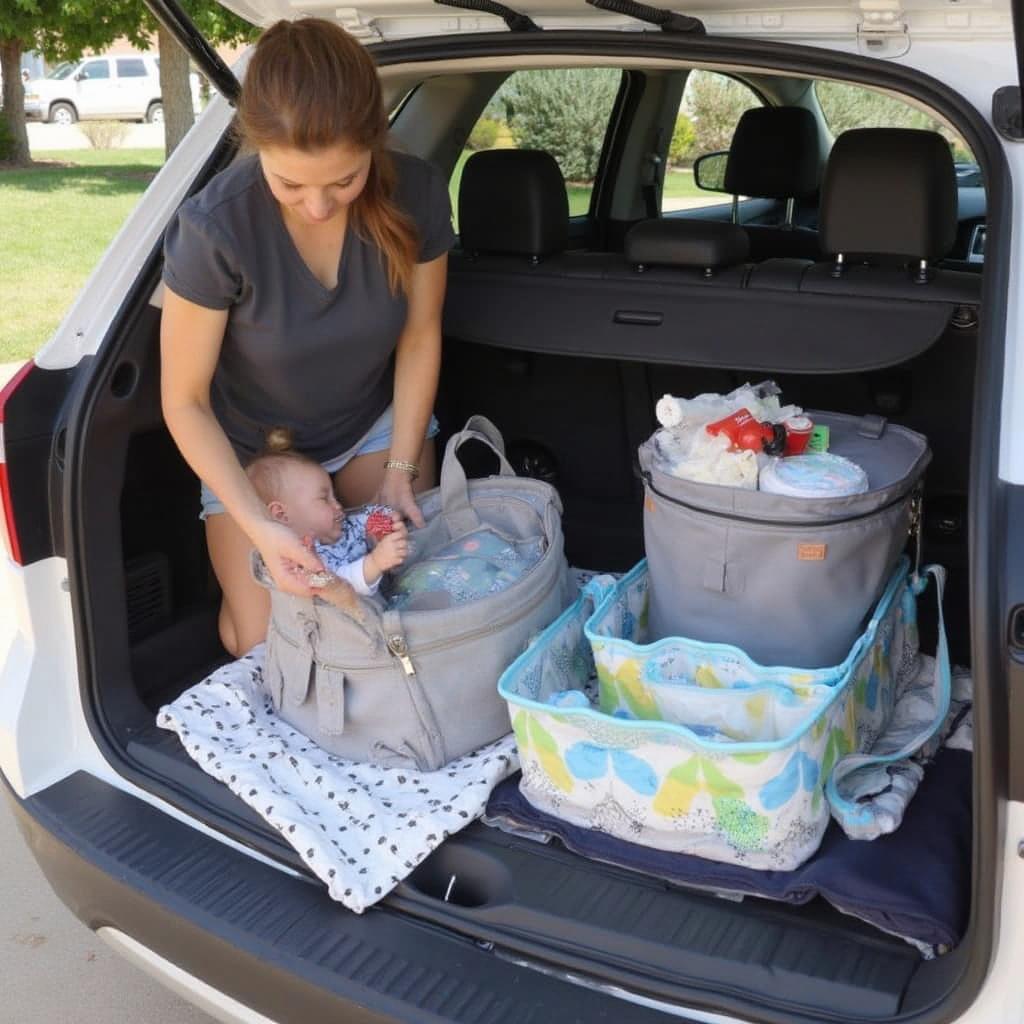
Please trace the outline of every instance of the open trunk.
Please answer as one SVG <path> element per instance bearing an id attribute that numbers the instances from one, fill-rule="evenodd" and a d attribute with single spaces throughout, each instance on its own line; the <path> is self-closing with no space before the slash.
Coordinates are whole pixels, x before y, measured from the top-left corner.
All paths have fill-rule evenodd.
<path id="1" fill-rule="evenodd" d="M 928 963 L 908 944 L 844 916 L 821 901 L 797 908 L 754 899 L 733 903 L 577 857 L 556 844 L 544 846 L 476 824 L 449 840 L 386 902 L 505 951 L 662 999 L 743 1011 L 753 1003 L 763 1019 L 883 1019 L 922 1010 L 953 986 L 962 968 L 965 948 Z M 158 419 L 157 310 L 142 310 L 95 410 L 95 439 L 86 465 L 89 546 L 111 570 L 94 582 L 92 641 L 97 669 L 95 695 L 109 734 L 143 784 L 186 802 L 206 821 L 302 871 L 297 855 L 243 803 L 194 765 L 174 735 L 156 728 L 154 712 L 225 660 L 215 632 L 218 592 L 207 562 L 198 509 L 198 485 Z M 565 528 L 571 564 L 622 571 L 642 557 L 640 488 L 633 467 L 635 446 L 654 429 L 653 406 L 660 394 L 726 391 L 752 376 L 748 373 L 500 349 L 447 338 L 439 417 L 447 434 L 476 411 L 499 424 L 519 465 L 553 479 L 566 502 Z M 854 413 L 900 408 L 897 420 L 929 435 L 935 455 L 926 502 L 925 556 L 950 568 L 947 616 L 954 661 L 969 662 L 966 517 L 975 331 L 952 330 L 917 360 L 876 374 L 777 375 L 788 400 Z M 461 879 L 456 903 L 443 902 L 445 882 L 455 873 Z M 934 650 L 934 637 L 925 631 L 922 648 Z"/>
<path id="2" fill-rule="evenodd" d="M 738 903 L 579 857 L 557 844 L 543 845 L 476 824 L 450 839 L 385 901 L 383 912 L 400 912 L 466 937 L 497 955 L 648 999 L 768 1021 L 942 1020 L 971 960 L 974 930 L 956 950 L 929 962 L 906 943 L 840 913 L 819 899 L 801 908 L 750 898 Z M 565 320 L 587 312 L 560 293 L 530 309 L 533 326 L 517 345 L 505 322 L 487 338 L 458 329 L 474 311 L 472 295 L 512 280 L 453 260 L 438 416 L 443 440 L 473 413 L 484 413 L 501 428 L 518 469 L 555 482 L 564 500 L 567 549 L 571 565 L 624 571 L 642 557 L 641 486 L 634 469 L 636 446 L 654 430 L 653 408 L 660 395 L 730 390 L 744 381 L 774 376 L 788 400 L 812 408 L 883 415 L 927 435 L 934 453 L 925 495 L 924 558 L 949 568 L 946 617 L 953 662 L 971 664 L 968 500 L 980 330 L 976 316 L 949 323 L 932 342 L 899 363 L 854 371 L 800 373 L 792 355 L 773 367 L 770 345 L 750 364 L 724 357 L 722 368 L 595 339 L 593 345 L 563 342 Z M 159 400 L 158 309 L 145 301 L 160 273 L 156 258 L 99 357 L 76 427 L 75 526 L 65 539 L 85 596 L 81 611 L 82 659 L 97 736 L 120 772 L 215 828 L 303 874 L 306 870 L 292 849 L 244 804 L 193 764 L 174 735 L 155 725 L 156 710 L 226 660 L 216 629 L 218 595 L 198 518 L 199 482 L 184 463 L 162 423 Z M 703 321 L 730 352 L 732 334 L 756 330 L 756 315 L 734 317 L 734 296 L 725 290 L 705 302 Z M 925 613 L 922 650 L 935 650 L 932 615 Z M 453 873 L 462 879 L 455 901 L 444 901 L 444 885 Z M 801 317 L 801 297 L 789 294 L 787 316 Z"/>

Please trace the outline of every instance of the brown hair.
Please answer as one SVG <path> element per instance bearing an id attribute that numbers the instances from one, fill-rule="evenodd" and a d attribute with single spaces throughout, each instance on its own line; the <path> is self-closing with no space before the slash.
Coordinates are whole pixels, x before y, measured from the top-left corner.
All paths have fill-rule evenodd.
<path id="1" fill-rule="evenodd" d="M 283 472 L 289 465 L 303 465 L 321 468 L 319 463 L 307 455 L 293 448 L 293 435 L 289 429 L 282 427 L 273 427 L 266 433 L 263 451 L 246 466 L 246 473 L 261 501 L 267 504 L 282 497 L 283 485 Z"/>
<path id="2" fill-rule="evenodd" d="M 371 151 L 371 167 L 365 188 L 352 205 L 355 231 L 378 248 L 387 270 L 391 292 L 408 292 L 419 245 L 416 224 L 392 201 L 396 171 L 385 145 L 388 128 L 377 69 L 371 57 L 359 42 L 332 21 L 315 18 L 276 22 L 260 36 L 246 71 L 238 105 L 238 129 L 243 141 L 253 148 L 280 147 L 310 152 L 344 142 Z"/>

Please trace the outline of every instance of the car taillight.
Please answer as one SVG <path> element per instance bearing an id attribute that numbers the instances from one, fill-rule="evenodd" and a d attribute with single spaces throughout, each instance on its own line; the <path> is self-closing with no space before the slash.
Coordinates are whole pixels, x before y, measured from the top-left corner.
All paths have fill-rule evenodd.
<path id="1" fill-rule="evenodd" d="M 0 524 L 9 555 L 18 565 L 23 564 L 11 497 L 9 477 L 6 460 L 5 439 L 5 416 L 6 406 L 9 400 L 34 367 L 34 363 L 30 360 L 14 375 L 0 393 L 0 504 L 3 510 L 3 516 Z"/>

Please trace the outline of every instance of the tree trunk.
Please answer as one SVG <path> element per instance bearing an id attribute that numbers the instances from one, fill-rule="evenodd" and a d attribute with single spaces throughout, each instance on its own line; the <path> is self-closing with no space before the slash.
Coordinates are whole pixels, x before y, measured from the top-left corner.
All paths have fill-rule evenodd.
<path id="1" fill-rule="evenodd" d="M 165 153 L 168 158 L 194 123 L 194 119 L 189 72 L 189 62 L 187 53 L 161 24 L 158 31 L 158 43 L 160 59 L 160 83 L 165 125 Z"/>
<path id="2" fill-rule="evenodd" d="M 20 61 L 23 50 L 21 40 L 2 38 L 0 42 L 0 73 L 3 79 L 3 102 L 2 119 L 11 141 L 10 151 L 6 155 L 6 161 L 13 165 L 28 166 L 31 162 L 24 107 L 24 87 L 21 76 Z M 0 140 L 0 162 L 4 160 L 3 144 Z"/>

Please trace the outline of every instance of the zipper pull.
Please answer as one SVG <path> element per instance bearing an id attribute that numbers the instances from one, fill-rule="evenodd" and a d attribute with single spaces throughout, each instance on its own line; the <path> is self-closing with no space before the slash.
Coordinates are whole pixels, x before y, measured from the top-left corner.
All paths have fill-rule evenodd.
<path id="1" fill-rule="evenodd" d="M 404 637 L 398 633 L 387 638 L 387 646 L 391 654 L 399 660 L 406 675 L 411 676 L 415 675 L 415 669 L 409 655 L 406 641 Z"/>

